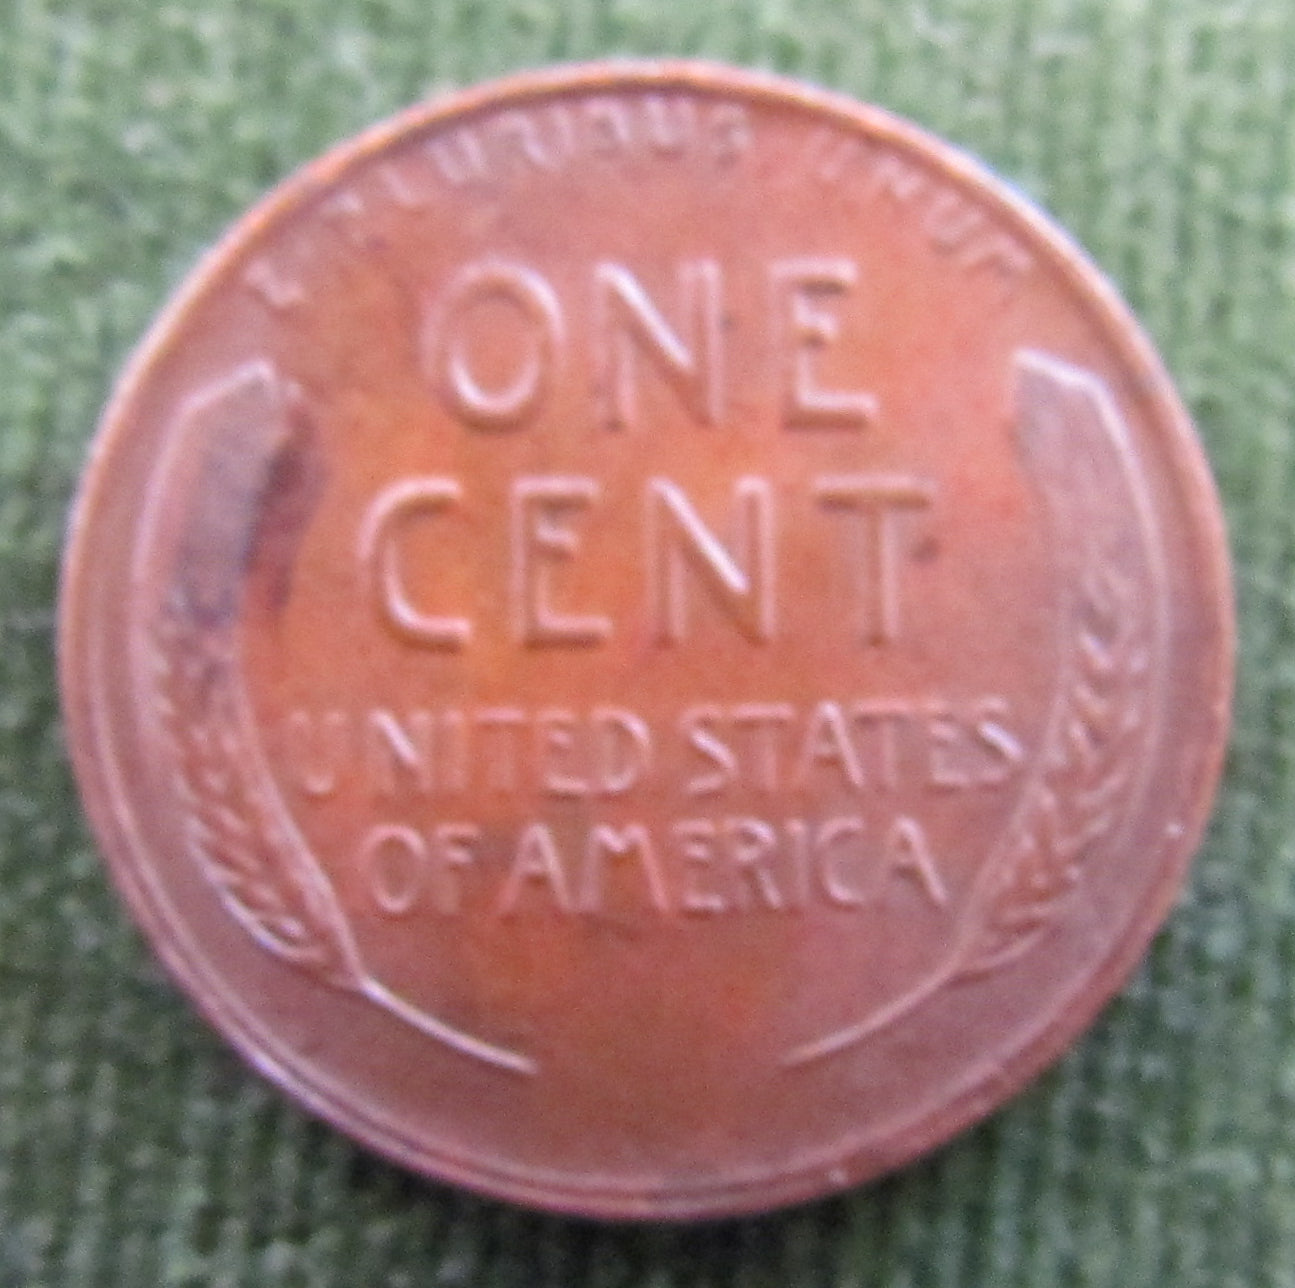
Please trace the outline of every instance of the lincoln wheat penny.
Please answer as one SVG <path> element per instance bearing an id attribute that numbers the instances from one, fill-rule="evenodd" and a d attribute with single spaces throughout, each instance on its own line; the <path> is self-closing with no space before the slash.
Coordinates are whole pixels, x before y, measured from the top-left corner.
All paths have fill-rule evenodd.
<path id="1" fill-rule="evenodd" d="M 75 512 L 62 586 L 61 663 L 68 730 L 84 801 L 116 882 L 162 959 L 208 1018 L 257 1068 L 315 1113 L 410 1169 L 529 1205 L 606 1217 L 681 1218 L 748 1212 L 854 1185 L 901 1165 L 982 1117 L 1058 1056 L 1121 985 L 1171 904 L 1210 808 L 1226 730 L 1233 653 L 1229 574 L 1217 501 L 1196 437 L 1153 352 L 1105 280 L 1046 219 L 963 155 L 882 111 L 770 77 L 693 64 L 627 62 L 523 76 L 421 106 L 325 156 L 264 201 L 205 259 L 140 347 L 107 410 Z"/>

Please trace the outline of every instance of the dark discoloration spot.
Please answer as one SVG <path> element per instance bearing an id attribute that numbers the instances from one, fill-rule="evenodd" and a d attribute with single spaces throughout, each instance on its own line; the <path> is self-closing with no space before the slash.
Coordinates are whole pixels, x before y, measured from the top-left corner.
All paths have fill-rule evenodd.
<path id="1" fill-rule="evenodd" d="M 917 541 L 912 548 L 911 557 L 916 563 L 929 563 L 939 558 L 941 551 L 941 543 L 938 538 L 927 536 Z"/>
<path id="2" fill-rule="evenodd" d="M 204 462 L 197 487 L 190 503 L 190 517 L 177 551 L 176 580 L 179 601 L 195 624 L 219 629 L 237 616 L 244 578 L 268 475 L 266 459 L 238 450 L 231 444 L 214 445 Z"/>
<path id="3" fill-rule="evenodd" d="M 287 408 L 289 432 L 269 461 L 261 501 L 246 553 L 245 570 L 249 576 L 255 575 L 272 611 L 281 611 L 291 597 L 294 573 L 301 542 L 323 489 L 326 473 L 313 424 L 302 404 L 293 399 Z"/>
<path id="4" fill-rule="evenodd" d="M 178 546 L 174 586 L 178 603 L 193 623 L 212 629 L 228 626 L 236 617 L 249 578 L 264 586 L 271 608 L 280 609 L 291 593 L 293 567 L 303 532 L 322 489 L 323 474 L 313 426 L 298 395 L 266 366 L 258 364 L 237 375 L 189 411 L 190 431 L 201 440 L 200 461 L 189 502 L 190 514 Z"/>

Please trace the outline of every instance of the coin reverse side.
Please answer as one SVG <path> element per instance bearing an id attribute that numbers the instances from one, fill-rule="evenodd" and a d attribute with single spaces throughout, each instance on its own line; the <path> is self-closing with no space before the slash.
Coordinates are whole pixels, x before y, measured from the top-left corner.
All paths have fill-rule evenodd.
<path id="1" fill-rule="evenodd" d="M 649 63 L 571 68 L 512 79 L 417 108 L 310 165 L 248 215 L 199 267 L 132 361 L 103 421 L 75 514 L 61 604 L 62 681 L 76 769 L 95 831 L 134 914 L 203 1013 L 272 1081 L 365 1144 L 418 1171 L 527 1204 L 607 1217 L 699 1217 L 759 1209 L 843 1188 L 898 1166 L 985 1114 L 1061 1053 L 1125 978 L 1169 906 L 1203 827 L 1219 770 L 1231 684 L 1232 604 L 1219 508 L 1196 438 L 1154 354 L 1107 283 L 1045 219 L 960 153 L 880 111 L 777 79 L 706 66 Z"/>

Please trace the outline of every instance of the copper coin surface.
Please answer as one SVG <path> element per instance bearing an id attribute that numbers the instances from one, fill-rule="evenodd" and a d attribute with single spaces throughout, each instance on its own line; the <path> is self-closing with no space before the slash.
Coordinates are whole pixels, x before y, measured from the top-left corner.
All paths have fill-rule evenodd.
<path id="1" fill-rule="evenodd" d="M 1041 215 L 963 155 L 884 112 L 778 79 L 704 65 L 630 62 L 525 75 L 416 108 L 313 163 L 248 215 L 200 266 L 137 353 L 105 416 L 75 515 L 62 592 L 61 673 L 76 769 L 96 834 L 132 910 L 187 993 L 253 1064 L 312 1110 L 409 1168 L 531 1205 L 609 1217 L 719 1216 L 806 1198 L 892 1170 L 983 1115 L 1061 1053 L 1123 981 L 1169 907 L 1203 828 L 1219 771 L 1231 689 L 1233 610 L 1220 511 L 1199 445 L 1154 353 L 1104 279 Z"/>

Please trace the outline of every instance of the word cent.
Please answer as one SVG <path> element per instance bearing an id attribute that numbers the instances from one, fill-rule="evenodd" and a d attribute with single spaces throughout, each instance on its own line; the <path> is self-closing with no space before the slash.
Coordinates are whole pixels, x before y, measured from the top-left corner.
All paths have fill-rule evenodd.
<path id="1" fill-rule="evenodd" d="M 77 505 L 64 571 L 60 643 L 66 718 L 83 798 L 118 885 L 179 983 L 247 1058 L 312 1110 L 411 1169 L 530 1205 L 603 1217 L 684 1218 L 753 1211 L 863 1182 L 938 1144 L 1009 1096 L 1065 1049 L 1126 977 L 1172 902 L 1209 810 L 1226 734 L 1233 650 L 1231 590 L 1218 503 L 1193 431 L 1150 347 L 1104 281 L 1046 220 L 965 158 L 885 113 L 780 80 L 700 64 L 613 64 L 523 76 L 415 109 L 314 163 L 264 202 L 212 252 L 145 340 L 108 408 Z"/>

